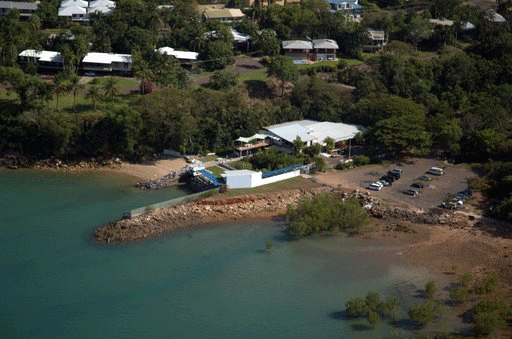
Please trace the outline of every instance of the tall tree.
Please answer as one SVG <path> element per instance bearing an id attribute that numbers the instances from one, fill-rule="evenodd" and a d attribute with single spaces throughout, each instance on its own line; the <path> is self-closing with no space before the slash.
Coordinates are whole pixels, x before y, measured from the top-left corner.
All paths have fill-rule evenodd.
<path id="1" fill-rule="evenodd" d="M 97 101 L 101 100 L 100 88 L 95 84 L 90 84 L 87 89 L 86 98 L 92 102 L 94 106 L 95 111 L 97 108 L 96 103 L 97 105 Z"/>
<path id="2" fill-rule="evenodd" d="M 69 82 L 69 89 L 70 91 L 73 95 L 73 109 L 76 113 L 76 97 L 80 90 L 84 87 L 80 82 L 80 77 L 79 77 L 75 74 L 74 74 L 70 77 Z"/>
<path id="3" fill-rule="evenodd" d="M 110 96 L 112 103 L 114 102 L 114 97 L 118 92 L 118 79 L 115 77 L 111 76 L 106 78 L 104 83 L 103 86 L 103 91 L 104 89 L 105 96 Z"/>
<path id="4" fill-rule="evenodd" d="M 140 54 L 136 52 L 133 55 L 133 66 L 134 74 L 137 79 L 141 81 L 141 95 L 144 95 L 146 90 L 145 86 L 148 81 L 152 81 L 154 78 L 154 74 L 150 67 L 150 64 L 145 60 L 144 60 Z"/>
<path id="5" fill-rule="evenodd" d="M 286 81 L 295 81 L 298 77 L 298 71 L 296 67 L 290 58 L 283 56 L 277 56 L 271 60 L 271 62 L 268 67 L 267 72 L 268 76 L 274 76 L 281 81 L 281 97 L 284 97 L 284 89 Z"/>

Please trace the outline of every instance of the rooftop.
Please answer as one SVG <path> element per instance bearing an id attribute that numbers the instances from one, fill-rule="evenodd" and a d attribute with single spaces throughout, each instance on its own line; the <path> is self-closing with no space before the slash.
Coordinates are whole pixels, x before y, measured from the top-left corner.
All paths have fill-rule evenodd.
<path id="1" fill-rule="evenodd" d="M 183 51 L 177 51 L 170 47 L 162 47 L 157 50 L 160 54 L 164 54 L 171 55 L 180 60 L 197 60 L 199 54 L 197 52 Z"/>
<path id="2" fill-rule="evenodd" d="M 283 49 L 301 49 L 299 50 L 308 49 L 313 49 L 313 45 L 310 41 L 298 40 L 284 40 L 286 41 L 282 41 L 282 45 Z"/>
<path id="3" fill-rule="evenodd" d="M 356 126 L 342 123 L 326 122 L 321 122 L 310 120 L 299 120 L 266 127 L 267 130 L 292 143 L 298 135 L 303 141 L 309 141 L 311 140 L 323 144 L 323 141 L 328 137 L 332 138 L 337 142 L 352 139 L 358 133 L 363 132 L 363 128 Z"/>
<path id="4" fill-rule="evenodd" d="M 284 124 L 274 125 L 266 127 L 267 130 L 273 133 L 288 142 L 292 143 L 299 137 L 304 142 L 316 140 L 313 136 L 309 134 L 310 130 L 297 122 L 292 122 L 289 124 Z"/>
<path id="5" fill-rule="evenodd" d="M 23 51 L 18 55 L 21 57 L 26 57 L 35 58 L 39 61 L 44 62 L 53 62 L 60 63 L 64 61 L 62 57 L 59 52 L 53 51 L 47 51 L 43 50 L 41 51 L 37 51 L 32 49 L 28 49 Z"/>
<path id="6" fill-rule="evenodd" d="M 22 2 L 4 1 L 0 1 L 0 8 L 7 9 L 29 10 L 37 10 L 38 6 L 37 3 L 29 2 Z"/>
<path id="7" fill-rule="evenodd" d="M 131 63 L 132 61 L 132 56 L 129 54 L 120 54 L 106 53 L 90 52 L 83 58 L 82 62 L 86 63 L 109 64 L 114 63 L 112 62 Z"/>
<path id="8" fill-rule="evenodd" d="M 339 49 L 339 47 L 336 41 L 329 39 L 314 39 L 316 40 L 312 40 L 313 45 L 315 49 Z"/>
<path id="9" fill-rule="evenodd" d="M 207 19 L 223 19 L 221 18 L 234 19 L 241 18 L 245 16 L 241 11 L 240 9 L 223 9 L 219 10 L 208 10 L 204 11 L 204 14 Z"/>

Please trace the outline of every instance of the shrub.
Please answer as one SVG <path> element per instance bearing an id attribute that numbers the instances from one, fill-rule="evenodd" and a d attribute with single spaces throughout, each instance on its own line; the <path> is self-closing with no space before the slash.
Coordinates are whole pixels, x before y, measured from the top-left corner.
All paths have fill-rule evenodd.
<path id="1" fill-rule="evenodd" d="M 343 170 L 347 169 L 351 166 L 353 165 L 349 162 L 347 163 L 337 163 L 335 167 L 338 170 Z"/>
<path id="2" fill-rule="evenodd" d="M 471 309 L 472 321 L 475 326 L 475 330 L 478 335 L 485 335 L 489 334 L 495 330 L 504 327 L 507 319 L 510 315 L 511 311 L 509 306 L 501 302 L 495 301 L 481 301 Z"/>
<path id="3" fill-rule="evenodd" d="M 451 290 L 450 290 L 449 294 L 449 298 L 452 299 L 458 303 L 462 304 L 466 302 L 468 300 L 469 296 L 469 290 L 463 287 L 458 287 Z"/>
<path id="4" fill-rule="evenodd" d="M 228 186 L 226 185 L 221 185 L 223 186 L 219 187 L 219 193 L 222 194 L 226 194 L 228 191 Z"/>
<path id="5" fill-rule="evenodd" d="M 431 281 L 433 280 L 429 281 L 428 281 L 425 286 L 425 292 L 427 297 L 431 299 L 434 295 L 436 293 L 437 289 L 435 281 Z"/>
<path id="6" fill-rule="evenodd" d="M 145 214 L 151 214 L 155 211 L 155 207 L 151 206 L 147 206 L 145 209 Z"/>
<path id="7" fill-rule="evenodd" d="M 330 194 L 321 194 L 311 198 L 307 198 L 301 199 L 296 207 L 290 206 L 287 212 L 288 222 L 286 222 L 286 232 L 293 237 L 298 238 L 308 235 L 325 231 L 331 232 L 335 230 L 340 231 L 356 232 L 370 224 L 370 220 L 367 212 L 362 209 L 356 198 L 352 198 L 344 201 Z"/>
<path id="8" fill-rule="evenodd" d="M 349 299 L 345 305 L 345 312 L 351 317 L 366 317 L 368 321 L 371 325 L 375 325 L 380 319 L 384 319 L 391 318 L 395 319 L 397 314 L 399 304 L 395 298 L 389 298 L 382 302 L 378 292 L 369 291 L 365 298 L 359 297 Z"/>
<path id="9" fill-rule="evenodd" d="M 266 248 L 267 250 L 271 250 L 273 246 L 273 244 L 272 240 L 268 240 L 266 243 Z"/>
<path id="10" fill-rule="evenodd" d="M 369 157 L 365 156 L 356 156 L 354 157 L 353 158 L 353 162 L 354 166 L 362 166 L 367 165 L 370 161 Z"/>
<path id="11" fill-rule="evenodd" d="M 499 283 L 499 278 L 497 274 L 498 273 L 492 272 L 478 280 L 475 287 L 475 292 L 479 294 L 486 294 L 490 293 L 495 290 Z"/>
<path id="12" fill-rule="evenodd" d="M 429 302 L 421 304 L 414 305 L 409 308 L 408 314 L 410 319 L 415 322 L 421 327 L 422 327 L 433 321 L 441 315 L 444 311 L 444 310 L 441 304 L 433 302 Z"/>

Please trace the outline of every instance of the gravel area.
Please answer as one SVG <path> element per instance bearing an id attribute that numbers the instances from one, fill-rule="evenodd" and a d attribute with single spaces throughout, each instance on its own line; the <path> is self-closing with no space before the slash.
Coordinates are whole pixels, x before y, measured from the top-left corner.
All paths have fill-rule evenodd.
<path id="1" fill-rule="evenodd" d="M 467 188 L 467 183 L 466 178 L 471 177 L 476 175 L 465 165 L 454 165 L 431 159 L 412 159 L 399 163 L 380 165 L 372 165 L 354 169 L 341 171 L 335 171 L 315 176 L 315 180 L 320 183 L 336 187 L 340 186 L 349 189 L 354 189 L 365 190 L 368 184 L 376 181 L 389 170 L 393 168 L 402 168 L 402 177 L 393 183 L 392 186 L 384 187 L 379 191 L 369 191 L 371 195 L 384 200 L 390 200 L 396 202 L 401 203 L 410 207 L 425 209 L 439 206 L 447 194 L 454 193 L 463 189 Z M 417 179 L 421 176 L 424 175 L 429 168 L 434 166 L 444 168 L 444 175 L 440 176 L 435 176 L 431 175 L 433 181 L 421 181 Z M 414 197 L 401 193 L 415 182 L 423 182 L 426 186 L 420 190 L 419 196 Z"/>

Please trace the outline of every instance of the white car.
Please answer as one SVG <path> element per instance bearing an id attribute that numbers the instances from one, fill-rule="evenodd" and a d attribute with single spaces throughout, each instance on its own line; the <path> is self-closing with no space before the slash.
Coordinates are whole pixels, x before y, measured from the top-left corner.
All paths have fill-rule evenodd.
<path id="1" fill-rule="evenodd" d="M 372 183 L 366 186 L 366 188 L 370 190 L 380 191 L 381 190 L 383 186 L 380 184 L 376 183 Z"/>

